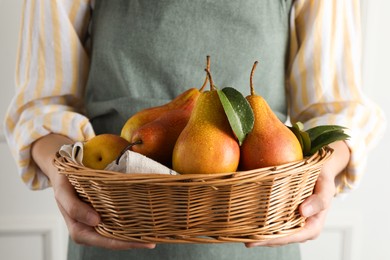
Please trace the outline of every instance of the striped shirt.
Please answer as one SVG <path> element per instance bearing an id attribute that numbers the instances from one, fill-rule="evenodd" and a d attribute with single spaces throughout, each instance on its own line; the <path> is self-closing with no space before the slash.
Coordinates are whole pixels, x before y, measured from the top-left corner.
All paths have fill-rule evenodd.
<path id="1" fill-rule="evenodd" d="M 84 116 L 82 103 L 89 67 L 89 58 L 88 47 L 90 19 L 94 4 L 93 0 L 30 0 L 24 2 L 17 59 L 16 80 L 16 93 L 8 109 L 5 120 L 5 133 L 7 141 L 18 166 L 21 177 L 28 187 L 35 190 L 47 188 L 50 184 L 46 176 L 35 164 L 31 157 L 31 144 L 39 138 L 52 133 L 58 133 L 69 137 L 75 141 L 83 141 L 95 135 L 88 118 Z M 291 11 L 289 60 L 286 78 L 286 86 L 288 97 L 289 115 L 291 122 L 302 121 L 307 129 L 316 125 L 335 124 L 346 126 L 351 137 L 347 142 L 351 152 L 351 159 L 347 167 L 337 178 L 336 183 L 338 192 L 345 192 L 356 187 L 365 170 L 367 154 L 383 133 L 385 127 L 383 111 L 363 94 L 361 88 L 361 54 L 360 9 L 358 0 L 329 1 L 295 0 Z"/>

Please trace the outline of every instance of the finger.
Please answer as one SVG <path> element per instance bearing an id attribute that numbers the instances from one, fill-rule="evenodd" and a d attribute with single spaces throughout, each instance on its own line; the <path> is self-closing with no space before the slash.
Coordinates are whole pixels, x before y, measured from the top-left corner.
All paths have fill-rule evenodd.
<path id="1" fill-rule="evenodd" d="M 58 180 L 55 188 L 53 187 L 55 192 L 55 196 L 57 203 L 70 218 L 90 226 L 95 226 L 99 224 L 100 218 L 97 212 L 91 207 L 87 204 L 81 201 L 77 195 L 73 187 L 69 182 L 65 176 Z"/>
<path id="2" fill-rule="evenodd" d="M 299 207 L 299 211 L 302 216 L 307 218 L 304 228 L 300 231 L 292 235 L 261 242 L 251 243 L 246 244 L 247 247 L 260 246 L 277 246 L 291 243 L 304 242 L 316 238 L 320 233 L 324 224 L 325 220 L 326 213 L 330 206 L 332 199 L 335 194 L 335 188 L 334 179 L 326 174 L 322 171 L 319 176 L 316 183 L 314 190 L 313 195 L 309 196 Z"/>
<path id="3" fill-rule="evenodd" d="M 64 218 L 66 224 L 68 228 L 70 236 L 75 243 L 90 246 L 96 246 L 108 249 L 121 250 L 135 248 L 147 248 L 151 249 L 155 247 L 155 244 L 149 243 L 138 243 L 128 242 L 110 238 L 105 237 L 97 233 L 94 228 L 85 224 L 74 220 L 67 214 L 66 210 L 59 205 L 59 208 Z"/>
<path id="4" fill-rule="evenodd" d="M 305 225 L 302 229 L 296 233 L 282 237 L 264 241 L 249 243 L 245 243 L 246 247 L 264 246 L 271 247 L 285 245 L 293 243 L 298 243 L 305 242 L 309 240 L 312 240 L 318 237 L 322 229 L 326 216 L 326 212 L 323 212 L 311 217 L 306 220 Z"/>
<path id="5" fill-rule="evenodd" d="M 322 198 L 316 194 L 309 196 L 300 206 L 299 209 L 302 216 L 307 218 L 315 215 L 319 213 L 326 208 L 324 200 L 320 199 Z"/>
<path id="6" fill-rule="evenodd" d="M 74 189 L 65 176 L 61 176 L 65 178 L 58 177 L 55 187 L 55 194 L 58 206 L 63 216 L 69 231 L 71 237 L 76 243 L 85 245 L 103 247 L 103 248 L 116 249 L 143 248 L 154 248 L 156 244 L 136 243 L 128 242 L 105 237 L 97 233 L 93 226 L 99 225 L 100 218 L 94 209 L 79 199 Z"/>
<path id="7" fill-rule="evenodd" d="M 324 210 L 327 210 L 330 206 L 333 198 L 335 194 L 335 187 L 334 180 L 325 176 L 321 174 L 320 175 L 317 180 L 313 195 L 310 196 L 299 206 L 300 214 L 305 217 L 309 217 L 315 215 Z"/>
<path id="8" fill-rule="evenodd" d="M 333 182 L 329 183 L 321 180 L 317 182 L 317 183 L 313 194 L 306 199 L 299 207 L 300 214 L 304 217 L 308 218 L 330 208 L 331 203 L 334 196 L 334 192 L 335 188 Z"/>

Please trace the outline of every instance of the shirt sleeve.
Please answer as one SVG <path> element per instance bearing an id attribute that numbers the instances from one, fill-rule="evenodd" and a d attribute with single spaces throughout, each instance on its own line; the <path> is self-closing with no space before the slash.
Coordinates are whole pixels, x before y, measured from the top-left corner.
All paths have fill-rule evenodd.
<path id="1" fill-rule="evenodd" d="M 296 0 L 292 10 L 290 23 L 291 29 L 291 40 L 287 82 L 287 90 L 289 98 L 289 110 L 291 122 L 302 121 L 307 129 L 319 125 L 335 124 L 345 126 L 350 137 L 346 142 L 351 152 L 351 159 L 346 169 L 336 177 L 337 193 L 347 192 L 358 186 L 360 180 L 365 170 L 368 152 L 378 141 L 382 137 L 385 127 L 385 117 L 383 111 L 362 92 L 361 69 L 361 42 L 360 9 L 359 0 L 343 0 L 316 1 Z"/>
<path id="2" fill-rule="evenodd" d="M 23 8 L 17 58 L 16 79 L 16 93 L 10 104 L 5 117 L 5 137 L 16 161 L 21 178 L 28 187 L 35 190 L 45 188 L 50 185 L 46 176 L 35 164 L 31 157 L 31 144 L 36 140 L 51 133 L 62 134 L 76 141 L 80 141 L 94 136 L 94 131 L 88 120 L 83 114 L 83 94 L 89 66 L 89 58 L 85 46 L 87 40 L 89 22 L 91 9 L 89 1 L 77 1 L 65 0 L 59 1 L 45 0 L 29 1 L 25 0 Z"/>

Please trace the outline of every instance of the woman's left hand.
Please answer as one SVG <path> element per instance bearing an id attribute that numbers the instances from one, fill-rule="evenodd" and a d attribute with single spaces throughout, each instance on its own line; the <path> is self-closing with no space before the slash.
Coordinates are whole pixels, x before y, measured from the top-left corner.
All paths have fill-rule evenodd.
<path id="1" fill-rule="evenodd" d="M 305 242 L 317 238 L 320 234 L 324 225 L 327 213 L 330 208 L 332 200 L 336 192 L 335 181 L 335 177 L 345 168 L 349 161 L 350 155 L 349 149 L 345 143 L 340 141 L 330 145 L 334 150 L 332 157 L 325 163 L 316 183 L 313 194 L 310 196 L 300 205 L 299 210 L 302 216 L 307 218 L 304 227 L 299 231 L 291 235 L 286 236 L 265 241 L 246 243 L 246 247 L 265 246 L 271 246 L 269 247 Z"/>

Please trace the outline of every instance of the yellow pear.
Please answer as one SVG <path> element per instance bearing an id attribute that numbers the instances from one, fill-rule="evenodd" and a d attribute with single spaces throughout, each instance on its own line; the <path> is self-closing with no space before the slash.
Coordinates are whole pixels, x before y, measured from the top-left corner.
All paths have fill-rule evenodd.
<path id="1" fill-rule="evenodd" d="M 240 148 L 241 156 L 239 170 L 250 170 L 270 166 L 275 166 L 303 159 L 302 149 L 299 141 L 290 129 L 282 122 L 278 118 L 274 113 L 264 98 L 255 94 L 253 86 L 253 74 L 257 64 L 257 61 L 253 66 L 250 79 L 251 95 L 246 97 L 254 113 L 254 124 L 253 129 L 247 136 Z"/>
<path id="2" fill-rule="evenodd" d="M 236 140 L 221 103 L 217 92 L 214 88 L 211 76 L 208 70 L 206 69 L 209 75 L 210 91 L 206 91 L 200 94 L 187 124 L 177 139 L 173 152 L 172 164 L 174 170 L 182 174 L 206 174 L 228 172 L 233 172 L 237 170 L 240 156 L 239 146 Z"/>
<path id="3" fill-rule="evenodd" d="M 128 141 L 118 135 L 108 134 L 103 134 L 97 135 L 84 143 L 83 150 L 83 157 L 82 161 L 84 165 L 89 168 L 101 170 L 106 168 L 106 166 L 115 160 L 121 153 L 124 149 L 130 145 Z"/>

